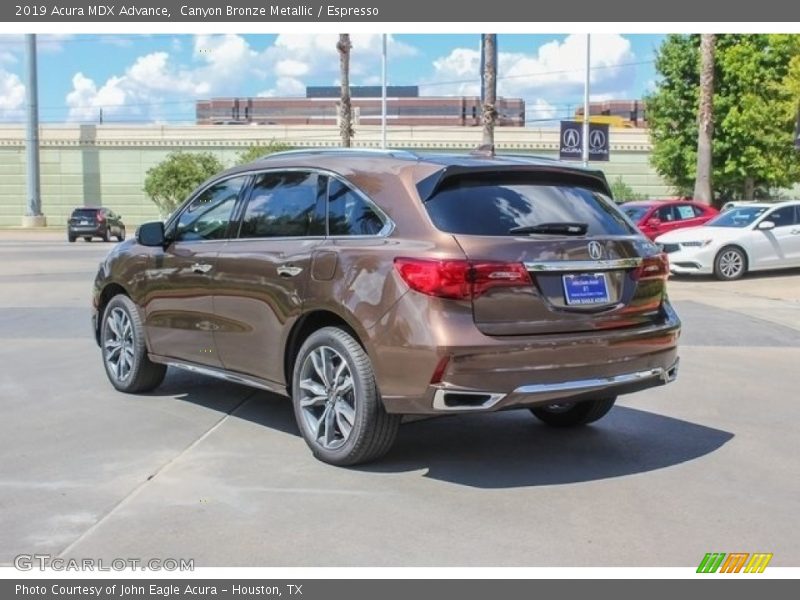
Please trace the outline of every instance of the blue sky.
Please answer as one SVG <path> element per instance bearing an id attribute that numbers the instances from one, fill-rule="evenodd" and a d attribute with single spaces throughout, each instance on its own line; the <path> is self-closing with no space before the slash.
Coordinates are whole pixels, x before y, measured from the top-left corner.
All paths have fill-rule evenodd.
<path id="1" fill-rule="evenodd" d="M 39 36 L 39 101 L 42 122 L 97 122 L 101 107 L 106 122 L 192 122 L 195 99 L 216 96 L 303 96 L 305 85 L 331 85 L 338 82 L 338 63 L 334 34 L 282 35 L 160 35 L 124 34 Z M 583 35 L 499 35 L 499 94 L 526 99 L 529 124 L 566 117 L 582 100 L 585 47 Z M 478 94 L 479 35 L 468 34 L 392 35 L 389 44 L 389 84 L 420 85 L 423 95 Z M 592 99 L 640 98 L 656 80 L 652 59 L 663 35 L 592 35 Z M 20 121 L 24 114 L 24 61 L 22 36 L 0 35 L 0 121 Z M 353 34 L 352 85 L 380 83 L 380 36 L 376 34 Z"/>

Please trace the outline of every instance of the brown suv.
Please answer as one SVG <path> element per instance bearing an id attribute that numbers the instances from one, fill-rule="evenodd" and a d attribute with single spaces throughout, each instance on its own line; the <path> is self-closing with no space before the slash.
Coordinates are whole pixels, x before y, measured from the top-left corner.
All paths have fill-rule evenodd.
<path id="1" fill-rule="evenodd" d="M 444 414 L 529 408 L 541 421 L 560 427 L 594 422 L 609 411 L 618 395 L 670 382 L 676 376 L 679 321 L 666 297 L 667 259 L 613 204 L 604 175 L 542 158 L 458 155 L 421 155 L 400 151 L 335 150 L 284 152 L 222 173 L 200 187 L 168 221 L 143 224 L 134 239 L 117 246 L 101 265 L 94 287 L 94 327 L 109 380 L 121 392 L 145 392 L 159 385 L 170 365 L 287 395 L 292 399 L 299 429 L 318 459 L 343 466 L 375 459 L 391 447 L 403 414 Z"/>

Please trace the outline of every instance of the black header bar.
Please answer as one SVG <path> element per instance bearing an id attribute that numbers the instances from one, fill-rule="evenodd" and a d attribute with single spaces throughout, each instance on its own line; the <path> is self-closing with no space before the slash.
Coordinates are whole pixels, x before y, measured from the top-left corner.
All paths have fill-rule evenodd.
<path id="1" fill-rule="evenodd" d="M 786 0 L 761 0 L 757 3 L 733 0 L 722 3 L 710 0 L 571 0 L 567 2 L 521 2 L 517 0 L 493 0 L 488 4 L 473 0 L 431 2 L 427 0 L 289 0 L 281 2 L 270 0 L 144 0 L 95 2 L 84 0 L 13 0 L 0 3 L 0 19 L 4 22 L 48 23 L 59 22 L 257 22 L 261 23 L 310 22 L 425 22 L 448 23 L 459 22 L 476 23 L 499 22 L 742 22 L 797 22 L 800 15 L 795 4 Z"/>

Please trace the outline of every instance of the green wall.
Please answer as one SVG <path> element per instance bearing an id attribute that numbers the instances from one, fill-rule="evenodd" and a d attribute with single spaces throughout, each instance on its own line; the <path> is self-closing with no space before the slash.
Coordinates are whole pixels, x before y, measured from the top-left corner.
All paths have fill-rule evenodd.
<path id="1" fill-rule="evenodd" d="M 159 217 L 156 207 L 142 191 L 146 171 L 164 159 L 169 152 L 175 150 L 213 152 L 225 165 L 232 165 L 243 146 L 242 139 L 214 138 L 215 131 L 205 130 L 203 139 L 194 139 L 187 134 L 185 139 L 176 138 L 177 134 L 168 140 L 107 140 L 94 143 L 93 131 L 81 129 L 80 137 L 62 142 L 50 139 L 43 143 L 40 153 L 42 208 L 50 227 L 63 227 L 72 208 L 82 205 L 104 205 L 121 214 L 129 228 Z M 0 140 L 0 227 L 19 226 L 25 210 L 25 152 L 21 139 Z M 650 197 L 669 195 L 669 190 L 648 164 L 648 153 L 639 146 L 634 149 L 612 151 L 611 163 L 592 163 L 605 171 L 610 182 L 620 175 L 637 192 Z M 516 149 L 512 152 L 553 156 L 553 150 Z M 444 146 L 441 142 L 431 142 L 429 147 Z M 420 150 L 419 145 L 414 143 L 414 150 Z"/>

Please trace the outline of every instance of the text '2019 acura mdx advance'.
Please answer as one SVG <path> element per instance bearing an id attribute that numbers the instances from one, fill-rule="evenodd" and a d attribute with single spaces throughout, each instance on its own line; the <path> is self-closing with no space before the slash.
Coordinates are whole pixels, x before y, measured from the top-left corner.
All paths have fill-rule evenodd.
<path id="1" fill-rule="evenodd" d="M 666 296 L 667 259 L 614 205 L 603 174 L 543 158 L 460 155 L 419 155 L 402 151 L 312 150 L 280 153 L 222 173 L 200 187 L 166 222 L 146 223 L 138 229 L 136 239 L 118 245 L 102 263 L 94 287 L 94 328 L 108 376 L 115 389 L 143 393 L 161 384 L 168 366 L 180 367 L 290 396 L 300 431 L 318 459 L 346 466 L 375 459 L 390 449 L 403 415 L 430 415 L 529 408 L 536 417 L 553 426 L 581 425 L 597 420 L 610 410 L 617 396 L 670 382 L 677 374 L 680 323 Z"/>

